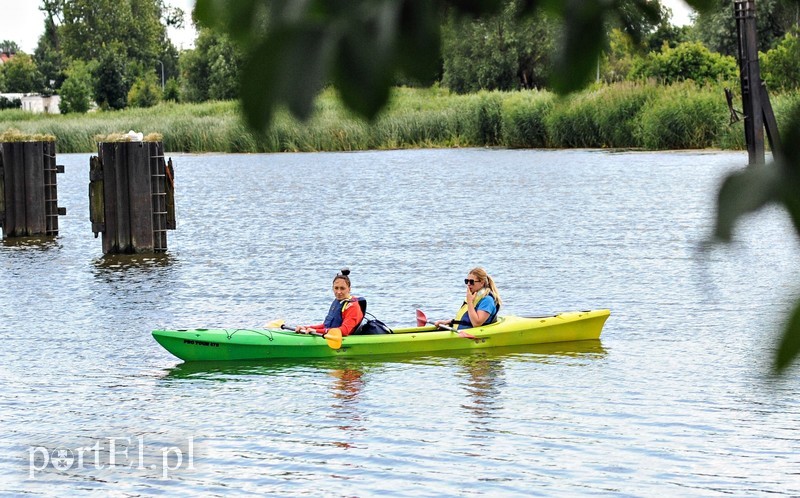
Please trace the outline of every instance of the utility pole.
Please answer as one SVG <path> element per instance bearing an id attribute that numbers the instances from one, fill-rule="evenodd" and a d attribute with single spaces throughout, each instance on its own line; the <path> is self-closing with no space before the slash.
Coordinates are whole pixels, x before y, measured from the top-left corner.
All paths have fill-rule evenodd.
<path id="1" fill-rule="evenodd" d="M 745 136 L 749 159 L 749 166 L 765 164 L 765 153 L 764 132 L 765 126 L 771 149 L 774 157 L 780 154 L 780 145 L 776 122 L 765 84 L 761 80 L 757 45 L 756 12 L 755 0 L 734 0 L 734 11 L 738 43 L 738 57 L 745 129 Z"/>
<path id="2" fill-rule="evenodd" d="M 165 87 L 164 70 L 164 65 L 162 61 L 158 60 L 157 62 L 161 65 L 161 80 L 162 92 L 163 92 Z"/>

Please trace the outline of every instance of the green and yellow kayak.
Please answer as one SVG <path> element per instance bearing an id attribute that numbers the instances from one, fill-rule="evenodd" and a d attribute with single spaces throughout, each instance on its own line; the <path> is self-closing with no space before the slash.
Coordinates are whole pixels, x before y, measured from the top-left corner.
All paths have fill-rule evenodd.
<path id="1" fill-rule="evenodd" d="M 492 324 L 467 330 L 468 337 L 459 336 L 458 332 L 439 330 L 432 326 L 394 329 L 394 334 L 372 335 L 351 335 L 343 338 L 340 349 L 333 349 L 324 338 L 278 329 L 210 329 L 156 330 L 152 333 L 157 342 L 175 356 L 185 361 L 254 360 L 280 358 L 323 358 L 435 352 L 440 351 L 470 350 L 499 347 L 600 339 L 602 328 L 610 313 L 607 309 L 558 313 L 550 316 L 532 317 L 504 316 Z"/>

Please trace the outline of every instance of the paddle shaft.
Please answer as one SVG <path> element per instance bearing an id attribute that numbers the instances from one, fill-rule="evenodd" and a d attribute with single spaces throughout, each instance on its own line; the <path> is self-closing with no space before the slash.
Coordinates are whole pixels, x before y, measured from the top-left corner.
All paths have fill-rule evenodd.
<path id="1" fill-rule="evenodd" d="M 471 339 L 478 339 L 473 335 L 465 332 L 443 324 L 436 324 L 433 320 L 428 320 L 425 314 L 422 310 L 418 309 L 417 308 L 416 313 L 417 323 L 419 327 L 426 323 L 436 325 L 438 328 L 456 333 L 459 337 Z"/>
<path id="2" fill-rule="evenodd" d="M 297 327 L 288 326 L 282 324 L 280 327 L 281 329 L 286 330 L 293 331 L 297 332 Z M 314 335 L 322 337 L 326 334 L 314 331 L 307 334 L 312 335 Z"/>
<path id="3" fill-rule="evenodd" d="M 319 336 L 326 340 L 326 342 L 330 348 L 337 350 L 341 348 L 342 344 L 342 337 L 340 329 L 336 328 L 328 329 L 328 332 L 324 333 L 314 331 L 307 333 L 310 335 Z M 292 327 L 281 324 L 280 328 L 286 330 L 290 330 L 299 333 L 296 327 Z"/>

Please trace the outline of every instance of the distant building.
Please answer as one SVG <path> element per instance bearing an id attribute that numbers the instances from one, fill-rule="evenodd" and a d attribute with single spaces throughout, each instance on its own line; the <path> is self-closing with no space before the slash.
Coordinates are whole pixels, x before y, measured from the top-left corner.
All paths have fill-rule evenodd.
<path id="1" fill-rule="evenodd" d="M 5 52 L 0 52 L 0 65 L 1 65 L 9 60 L 12 56 L 12 54 Z"/>
<path id="2" fill-rule="evenodd" d="M 21 110 L 35 113 L 60 114 L 60 96 L 56 95 L 48 96 L 43 96 L 36 94 L 10 93 L 0 93 L 0 97 L 4 97 L 11 101 L 19 99 L 22 105 Z"/>

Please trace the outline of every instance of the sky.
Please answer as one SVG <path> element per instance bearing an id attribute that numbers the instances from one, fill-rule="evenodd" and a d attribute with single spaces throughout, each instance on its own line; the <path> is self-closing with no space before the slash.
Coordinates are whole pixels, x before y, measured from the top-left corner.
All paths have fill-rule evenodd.
<path id="1" fill-rule="evenodd" d="M 16 42 L 24 52 L 32 54 L 44 29 L 44 14 L 38 9 L 41 3 L 39 0 L 0 0 L 0 41 L 9 40 Z M 167 0 L 166 4 L 183 9 L 186 14 L 185 23 L 186 27 L 182 30 L 170 30 L 169 35 L 178 50 L 192 48 L 195 36 L 195 32 L 191 25 L 190 13 L 196 0 Z M 662 0 L 662 3 L 673 11 L 673 24 L 681 25 L 690 24 L 689 14 L 693 12 L 683 0 Z"/>

